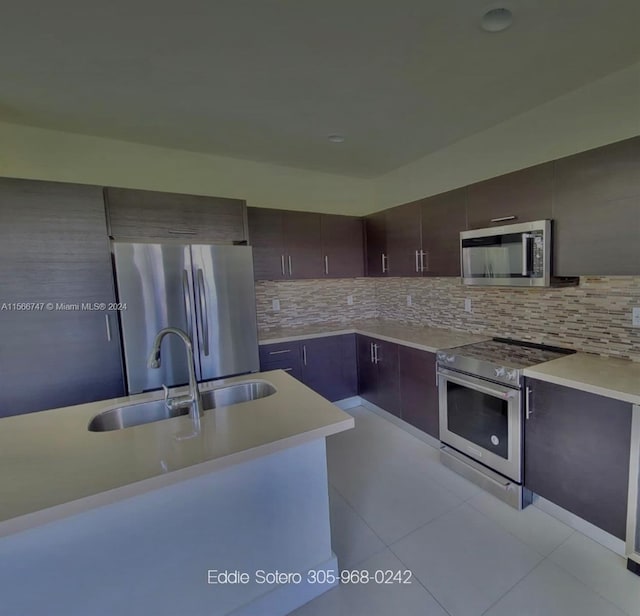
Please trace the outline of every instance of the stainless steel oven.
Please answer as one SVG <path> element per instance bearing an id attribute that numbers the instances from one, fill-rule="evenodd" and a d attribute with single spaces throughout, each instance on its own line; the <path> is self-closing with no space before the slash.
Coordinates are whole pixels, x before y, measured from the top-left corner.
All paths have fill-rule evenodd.
<path id="1" fill-rule="evenodd" d="M 463 373 L 440 367 L 438 372 L 440 429 L 440 440 L 447 445 L 519 484 L 522 482 L 522 406 L 520 389 L 496 383 Z"/>

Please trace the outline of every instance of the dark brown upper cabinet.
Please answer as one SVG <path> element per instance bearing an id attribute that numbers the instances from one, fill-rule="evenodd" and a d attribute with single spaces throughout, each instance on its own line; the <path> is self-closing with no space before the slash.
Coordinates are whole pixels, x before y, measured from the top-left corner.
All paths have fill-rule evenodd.
<path id="1" fill-rule="evenodd" d="M 325 264 L 323 257 L 321 227 L 321 215 L 313 213 L 255 208 L 248 208 L 250 244 L 253 248 L 254 266 L 254 273 L 256 280 L 268 280 L 324 278 Z"/>
<path id="2" fill-rule="evenodd" d="M 421 276 L 423 267 L 422 262 L 421 217 L 421 201 L 416 201 L 386 210 L 386 236 L 387 258 L 386 268 L 388 276 Z"/>
<path id="3" fill-rule="evenodd" d="M 555 191 L 553 209 L 555 243 L 554 268 L 556 275 L 565 276 L 590 275 L 640 275 L 640 136 L 555 161 Z"/>
<path id="4" fill-rule="evenodd" d="M 235 199 L 168 193 L 120 188 L 106 188 L 104 192 L 109 235 L 117 240 L 148 241 L 180 240 L 192 243 L 239 243 L 247 240 L 246 219 L 246 205 L 244 201 Z"/>
<path id="5" fill-rule="evenodd" d="M 379 277 L 387 275 L 387 264 L 388 260 L 386 232 L 386 213 L 383 211 L 368 216 L 364 218 L 365 232 L 366 272 L 367 277 Z"/>
<path id="6" fill-rule="evenodd" d="M 358 217 L 338 215 L 321 215 L 321 231 L 324 272 L 324 278 L 347 278 L 364 276 L 363 219 Z"/>
<path id="7" fill-rule="evenodd" d="M 460 232 L 467 229 L 467 188 L 461 188 L 424 199 L 421 203 L 422 253 L 422 276 L 460 276 Z"/>
<path id="8" fill-rule="evenodd" d="M 482 181 L 468 186 L 468 196 L 467 217 L 469 229 L 483 228 L 498 225 L 512 224 L 552 218 L 553 186 L 553 163 L 550 162 Z"/>

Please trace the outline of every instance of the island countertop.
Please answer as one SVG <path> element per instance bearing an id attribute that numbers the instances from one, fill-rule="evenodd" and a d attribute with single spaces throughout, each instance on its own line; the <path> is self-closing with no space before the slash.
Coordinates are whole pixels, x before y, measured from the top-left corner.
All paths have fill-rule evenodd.
<path id="1" fill-rule="evenodd" d="M 284 372 L 279 370 L 226 379 L 201 385 L 203 391 L 249 380 L 266 381 L 276 387 L 276 393 L 264 398 L 205 411 L 197 434 L 189 415 L 118 430 L 91 433 L 86 427 L 95 415 L 111 408 L 162 399 L 162 391 L 3 418 L 0 424 L 0 537 L 194 477 L 346 430 L 354 426 L 353 418 Z M 186 388 L 178 388 L 172 394 L 186 393 Z"/>

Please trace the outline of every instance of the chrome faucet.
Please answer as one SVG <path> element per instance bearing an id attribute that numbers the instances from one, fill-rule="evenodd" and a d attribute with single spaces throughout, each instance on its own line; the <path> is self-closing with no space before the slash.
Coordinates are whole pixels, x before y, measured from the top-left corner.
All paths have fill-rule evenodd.
<path id="1" fill-rule="evenodd" d="M 187 354 L 189 377 L 189 394 L 172 398 L 168 398 L 168 388 L 163 385 L 165 392 L 165 402 L 168 408 L 172 410 L 189 406 L 190 408 L 190 415 L 194 421 L 198 423 L 202 414 L 202 401 L 196 378 L 195 368 L 192 343 L 189 337 L 183 330 L 177 328 L 169 327 L 160 330 L 156 336 L 148 361 L 149 368 L 159 368 L 161 365 L 161 344 L 164 337 L 169 334 L 175 334 L 184 342 Z"/>

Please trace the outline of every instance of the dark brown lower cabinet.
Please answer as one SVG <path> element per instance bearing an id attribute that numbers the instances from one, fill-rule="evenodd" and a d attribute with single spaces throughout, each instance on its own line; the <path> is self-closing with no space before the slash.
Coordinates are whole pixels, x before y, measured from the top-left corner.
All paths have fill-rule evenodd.
<path id="1" fill-rule="evenodd" d="M 527 385 L 530 389 L 529 402 L 529 417 L 525 423 L 525 487 L 619 538 L 625 539 L 632 409 L 630 404 L 570 388 L 528 378 Z"/>
<path id="2" fill-rule="evenodd" d="M 368 401 L 397 416 L 401 416 L 398 353 L 399 345 L 389 342 L 365 336 L 357 335 L 358 372 L 358 389 L 359 395 Z"/>
<path id="3" fill-rule="evenodd" d="M 330 336 L 287 343 L 264 345 L 260 346 L 260 356 L 261 370 L 270 370 L 283 369 L 331 402 L 355 396 L 357 391 L 355 334 L 346 335 Z"/>
<path id="4" fill-rule="evenodd" d="M 401 418 L 405 421 L 436 438 L 439 438 L 439 424 L 438 391 L 436 381 L 436 354 L 400 345 L 399 350 L 399 368 L 401 411 Z"/>

